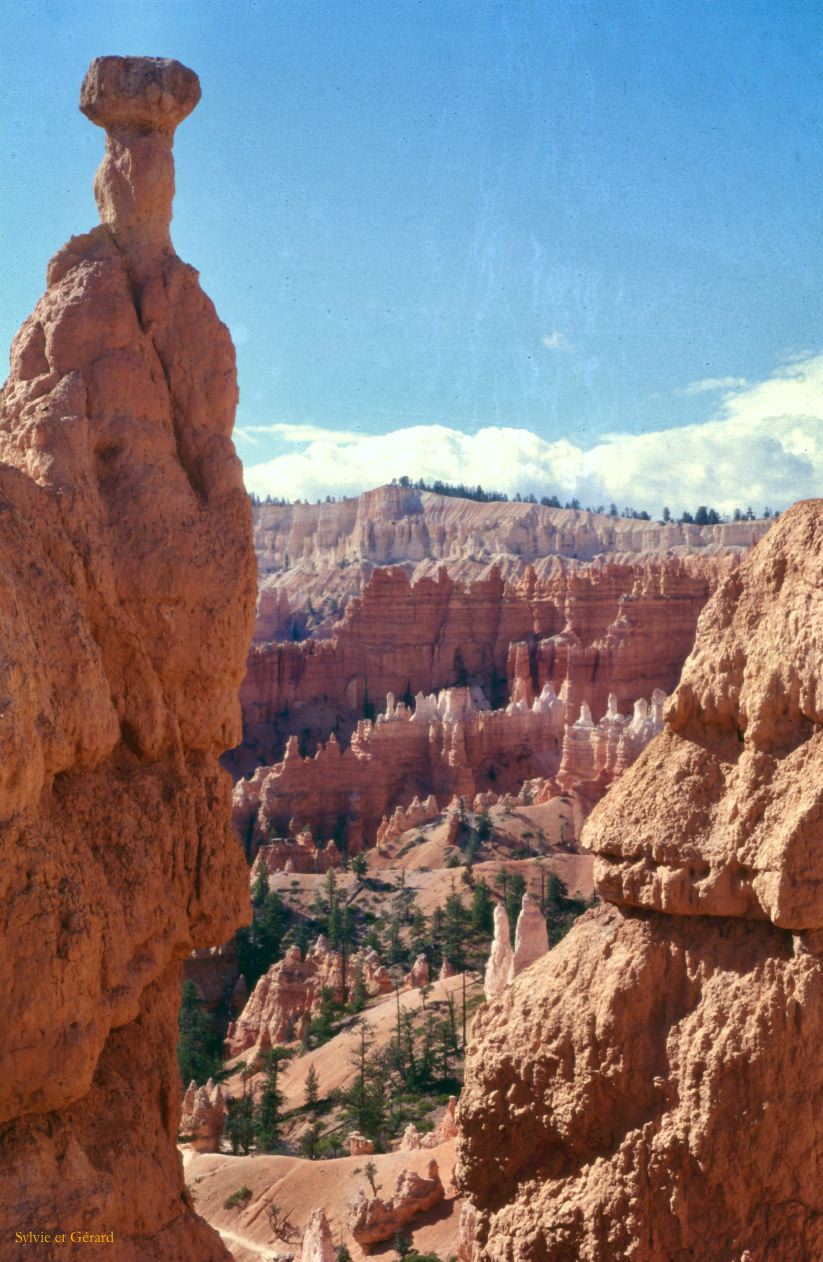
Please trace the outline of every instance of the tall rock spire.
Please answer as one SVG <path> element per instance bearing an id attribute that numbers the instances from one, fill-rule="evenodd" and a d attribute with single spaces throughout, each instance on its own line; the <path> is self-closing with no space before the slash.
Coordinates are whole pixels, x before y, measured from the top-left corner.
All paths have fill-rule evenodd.
<path id="1" fill-rule="evenodd" d="M 8 913 L 0 930 L 0 981 L 5 1017 L 0 1038 L 0 1221 L 36 1228 L 115 1233 L 117 1262 L 217 1262 L 228 1257 L 216 1234 L 192 1214 L 175 1145 L 180 1091 L 175 1054 L 181 959 L 192 950 L 223 942 L 249 915 L 246 871 L 230 822 L 230 783 L 217 758 L 240 738 L 239 692 L 254 615 L 255 577 L 250 508 L 231 438 L 237 395 L 234 348 L 194 270 L 175 256 L 169 236 L 173 190 L 172 132 L 199 100 L 198 76 L 175 61 L 107 56 L 93 63 L 83 84 L 81 109 L 107 131 L 106 153 L 94 183 L 102 224 L 68 243 L 49 263 L 47 290 L 13 342 L 10 374 L 0 397 L 0 858 Z"/>

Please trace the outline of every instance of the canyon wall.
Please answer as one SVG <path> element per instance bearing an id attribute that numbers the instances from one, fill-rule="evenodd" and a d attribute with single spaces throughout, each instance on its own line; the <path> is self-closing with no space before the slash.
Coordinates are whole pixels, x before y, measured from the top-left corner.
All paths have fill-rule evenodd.
<path id="1" fill-rule="evenodd" d="M 598 717 L 606 711 L 610 692 L 623 712 L 656 689 L 671 693 L 693 642 L 698 615 L 716 584 L 739 563 L 737 552 L 705 556 L 668 557 L 629 561 L 606 560 L 581 568 L 553 557 L 550 576 L 540 579 L 532 566 L 517 579 L 506 581 L 496 567 L 485 578 L 463 584 L 441 567 L 436 577 L 412 582 L 401 567 L 374 569 L 362 595 L 351 600 L 332 637 L 254 646 L 241 692 L 245 741 L 230 765 L 238 775 L 280 758 L 287 736 L 298 735 L 305 753 L 334 732 L 345 743 L 368 708 L 381 710 L 387 693 L 410 700 L 414 694 L 469 683 L 480 686 L 495 707 L 509 699 L 532 702 L 549 683 L 576 714 L 585 700 Z"/>
<path id="2" fill-rule="evenodd" d="M 819 846 L 823 816 L 823 697 L 820 680 L 823 657 L 823 501 L 796 504 L 726 580 L 701 614 L 697 639 L 660 734 L 593 812 L 583 837 L 595 854 L 596 887 L 605 904 L 580 919 L 566 938 L 475 1017 L 460 1115 L 459 1182 L 471 1201 L 463 1226 L 462 1259 L 601 1262 L 699 1258 L 704 1262 L 789 1262 L 823 1257 L 823 1129 L 819 1117 L 823 1070 L 819 1049 L 823 1027 L 823 866 Z"/>
<path id="3" fill-rule="evenodd" d="M 0 968 L 4 1008 L 0 1081 L 0 1214 L 5 1230 L 114 1233 L 117 1262 L 217 1262 L 228 1257 L 217 1235 L 192 1212 L 175 1143 L 181 1096 L 175 1054 L 181 961 L 192 950 L 225 940 L 249 914 L 246 870 L 230 822 L 230 782 L 216 759 L 241 737 L 237 696 L 253 622 L 255 587 L 250 511 L 231 437 L 237 394 L 233 345 L 192 269 L 177 259 L 168 234 L 174 185 L 172 143 L 175 127 L 200 100 L 198 76 L 175 61 L 106 57 L 94 61 L 82 85 L 81 110 L 107 132 L 105 156 L 94 181 L 102 225 L 68 243 L 49 263 L 46 293 L 15 339 L 0 408 L 0 827 L 4 916 Z M 38 1244 L 37 1258 L 85 1258 L 88 1244 Z"/>
<path id="4" fill-rule="evenodd" d="M 691 555 L 746 550 L 763 534 L 769 523 L 744 521 L 705 526 L 674 523 L 665 524 L 515 502 L 484 503 L 388 484 L 351 499 L 325 504 L 256 505 L 254 512 L 255 543 L 262 582 L 256 638 L 261 641 L 289 638 L 295 622 L 302 627 L 307 597 L 320 618 L 361 592 L 374 566 L 402 565 L 411 579 L 434 577 L 441 565 L 461 583 L 487 577 L 491 565 L 496 565 L 506 580 L 517 579 L 531 563 L 541 578 L 549 576 L 556 556 L 586 563 L 605 556 L 628 560 L 647 555 Z"/>

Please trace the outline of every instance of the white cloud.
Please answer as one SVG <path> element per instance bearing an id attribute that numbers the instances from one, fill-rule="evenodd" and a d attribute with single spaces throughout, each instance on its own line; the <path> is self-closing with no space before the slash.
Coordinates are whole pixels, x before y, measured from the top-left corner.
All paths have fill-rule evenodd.
<path id="1" fill-rule="evenodd" d="M 542 339 L 543 346 L 550 350 L 569 352 L 574 349 L 566 334 L 558 330 L 554 330 L 549 334 L 544 335 Z"/>
<path id="2" fill-rule="evenodd" d="M 690 395 L 720 391 L 738 390 L 744 388 L 749 384 L 746 378 L 729 376 L 720 378 L 706 378 L 690 383 L 682 393 Z"/>
<path id="3" fill-rule="evenodd" d="M 509 493 L 557 494 L 564 502 L 575 495 L 585 504 L 627 504 L 659 514 L 665 504 L 675 513 L 705 503 L 729 514 L 736 506 L 783 508 L 794 500 L 823 494 L 823 354 L 788 366 L 766 381 L 728 393 L 708 422 L 638 434 L 613 434 L 587 451 L 565 439 L 549 441 L 526 429 L 487 426 L 472 435 L 441 425 L 416 425 L 374 437 L 305 426 L 273 426 L 280 440 L 305 446 L 245 468 L 249 490 L 292 498 L 318 499 L 328 494 L 351 495 L 403 475 L 475 484 Z"/>

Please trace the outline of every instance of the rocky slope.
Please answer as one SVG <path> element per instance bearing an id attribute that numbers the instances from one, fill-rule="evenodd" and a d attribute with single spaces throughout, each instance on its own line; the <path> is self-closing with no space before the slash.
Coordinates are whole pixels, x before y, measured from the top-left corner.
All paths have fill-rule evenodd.
<path id="1" fill-rule="evenodd" d="M 475 1206 L 464 1222 L 462 1258 L 597 1262 L 700 1258 L 702 1262 L 792 1262 L 823 1257 L 823 1196 L 817 1172 L 823 1157 L 823 1129 L 818 1118 L 823 1079 L 818 1047 L 823 1029 L 823 980 L 820 834 L 822 813 L 823 709 L 819 683 L 823 653 L 823 502 L 797 504 L 718 590 L 700 618 L 697 642 L 667 715 L 666 728 L 596 809 L 584 834 L 595 854 L 596 888 L 609 903 L 582 918 L 563 942 L 477 1015 L 460 1116 L 460 1181 Z"/>
<path id="2" fill-rule="evenodd" d="M 118 1262 L 217 1262 L 227 1256 L 216 1235 L 190 1211 L 175 1145 L 180 1099 L 175 1050 L 181 959 L 193 949 L 224 940 L 248 913 L 247 877 L 230 824 L 230 785 L 216 758 L 241 735 L 236 696 L 252 627 L 255 579 L 249 506 L 230 436 L 237 396 L 233 346 L 192 269 L 177 259 L 170 241 L 174 129 L 200 99 L 198 77 L 175 61 L 108 57 L 93 62 L 82 87 L 81 110 L 107 132 L 105 156 L 94 183 L 102 225 L 67 244 L 49 263 L 47 291 L 15 339 L 0 411 L 0 836 L 3 860 L 2 991 L 5 997 L 0 1095 L 0 1217 L 9 1229 L 114 1232 Z M 86 1256 L 88 1245 L 47 1243 L 37 1249 L 39 1258 Z"/>
<path id="3" fill-rule="evenodd" d="M 532 566 L 517 579 L 505 581 L 498 569 L 471 583 L 456 582 L 446 570 L 412 583 L 402 567 L 375 568 L 361 596 L 351 599 L 331 638 L 255 645 L 241 692 L 245 739 L 229 763 L 241 780 L 237 792 L 237 826 L 247 844 L 286 834 L 290 821 L 356 847 L 373 844 L 381 817 L 433 794 L 444 806 L 453 795 L 471 798 L 480 791 L 517 792 L 527 778 L 553 776 L 564 790 L 581 792 L 589 806 L 599 799 L 613 775 L 602 776 L 605 766 L 622 771 L 646 742 L 618 743 L 623 728 L 610 722 L 613 714 L 630 714 L 636 703 L 673 690 L 694 640 L 698 616 L 714 587 L 740 563 L 738 553 L 622 561 L 606 560 L 579 567 L 555 558 L 550 576 L 540 579 Z M 470 684 L 481 712 L 461 706 L 446 725 L 420 703 L 435 690 L 457 697 Z M 396 710 L 393 698 L 403 696 L 407 709 Z M 362 720 L 378 711 L 377 727 Z"/>
<path id="4" fill-rule="evenodd" d="M 425 1179 L 432 1157 L 437 1161 L 439 1176 L 446 1189 L 446 1199 L 407 1225 L 415 1250 L 447 1258 L 455 1254 L 460 1204 L 451 1181 L 454 1158 L 454 1140 L 430 1149 L 312 1161 L 286 1156 L 258 1155 L 240 1158 L 214 1154 L 193 1154 L 186 1169 L 197 1209 L 215 1224 L 237 1262 L 266 1262 L 280 1253 L 292 1254 L 305 1262 L 305 1233 L 318 1208 L 323 1207 L 331 1224 L 335 1248 L 343 1241 L 356 1262 L 374 1255 L 394 1256 L 390 1244 L 377 1248 L 359 1245 L 346 1226 L 351 1202 L 360 1188 L 369 1188 L 362 1171 L 366 1161 L 373 1160 L 381 1195 L 387 1197 L 404 1172 L 413 1171 Z M 266 1210 L 272 1201 L 291 1212 L 297 1237 L 279 1241 L 268 1227 Z M 250 1196 L 244 1204 L 226 1209 L 226 1202 L 241 1186 L 249 1188 Z"/>

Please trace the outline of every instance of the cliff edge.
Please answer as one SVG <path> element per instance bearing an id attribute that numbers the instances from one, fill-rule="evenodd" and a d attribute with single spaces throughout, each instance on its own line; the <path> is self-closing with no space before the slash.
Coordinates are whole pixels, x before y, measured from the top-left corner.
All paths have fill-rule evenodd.
<path id="1" fill-rule="evenodd" d="M 46 292 L 12 344 L 10 374 L 0 401 L 0 788 L 3 908 L 0 994 L 4 995 L 0 1087 L 0 1217 L 8 1231 L 47 1233 L 37 1257 L 80 1258 L 89 1248 L 70 1233 L 113 1234 L 118 1262 L 215 1262 L 228 1256 L 218 1238 L 191 1210 L 175 1145 L 180 1095 L 175 1055 L 181 959 L 192 950 L 225 940 L 247 913 L 247 875 L 230 823 L 230 782 L 216 759 L 241 736 L 238 694 L 254 617 L 255 575 L 250 508 L 231 438 L 237 392 L 233 345 L 192 269 L 178 260 L 168 235 L 174 189 L 172 133 L 200 99 L 198 76 L 175 61 L 105 56 L 92 63 L 81 89 L 81 110 L 106 131 L 106 152 L 94 183 L 102 225 L 68 243 L 49 263 Z"/>

